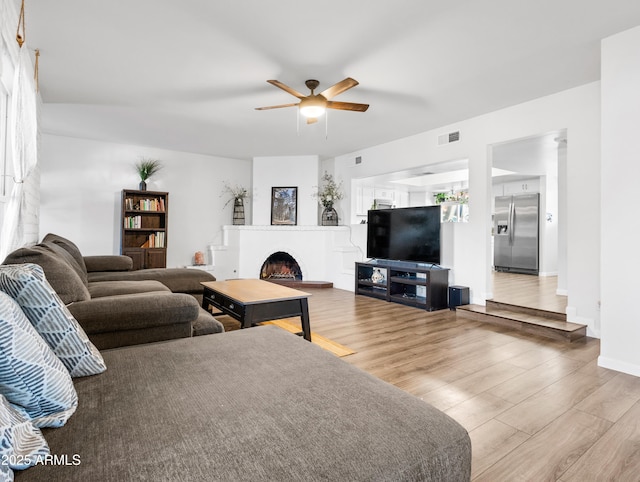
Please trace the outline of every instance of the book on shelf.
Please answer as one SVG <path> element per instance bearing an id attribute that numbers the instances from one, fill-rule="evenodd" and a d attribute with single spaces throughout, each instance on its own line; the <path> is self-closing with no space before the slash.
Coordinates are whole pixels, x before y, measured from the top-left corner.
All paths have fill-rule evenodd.
<path id="1" fill-rule="evenodd" d="M 140 199 L 136 204 L 133 198 L 125 198 L 125 211 L 142 211 L 163 212 L 166 210 L 165 199 L 161 197 L 159 198 L 152 198 Z"/>
<path id="2" fill-rule="evenodd" d="M 139 209 L 142 211 L 146 211 L 165 212 L 165 203 L 163 198 L 153 198 L 151 199 L 141 199 L 139 202 Z"/>
<path id="3" fill-rule="evenodd" d="M 127 229 L 137 229 L 141 228 L 142 220 L 141 216 L 128 216 L 124 218 L 124 228 Z"/>
<path id="4" fill-rule="evenodd" d="M 151 233 L 141 247 L 144 248 L 165 248 L 165 232 L 154 232 L 156 233 Z"/>

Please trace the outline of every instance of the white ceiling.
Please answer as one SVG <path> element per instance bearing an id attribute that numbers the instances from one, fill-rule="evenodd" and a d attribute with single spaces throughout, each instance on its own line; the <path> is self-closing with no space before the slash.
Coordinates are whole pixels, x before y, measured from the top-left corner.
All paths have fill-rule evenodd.
<path id="1" fill-rule="evenodd" d="M 344 1 L 252 0 L 222 1 L 200 0 L 30 0 L 26 2 L 27 43 L 31 49 L 40 48 L 40 88 L 44 104 L 42 123 L 44 132 L 246 159 L 258 156 L 316 154 L 324 159 L 403 137 L 599 79 L 600 39 L 640 24 L 640 2 L 636 0 L 448 0 Z M 304 81 L 312 77 L 321 81 L 320 91 L 350 75 L 361 83 L 334 100 L 370 103 L 367 113 L 329 111 L 328 124 L 297 125 L 296 108 L 256 111 L 254 107 L 293 102 L 297 99 L 265 82 L 273 78 L 305 93 Z"/>

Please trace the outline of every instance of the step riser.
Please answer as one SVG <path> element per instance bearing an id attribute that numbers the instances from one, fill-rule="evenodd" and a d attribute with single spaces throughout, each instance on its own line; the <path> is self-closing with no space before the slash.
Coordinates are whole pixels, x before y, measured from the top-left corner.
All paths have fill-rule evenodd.
<path id="1" fill-rule="evenodd" d="M 572 342 L 582 339 L 586 336 L 586 326 L 576 330 L 568 331 L 558 330 L 550 327 L 537 325 L 507 318 L 494 316 L 489 313 L 480 313 L 468 310 L 460 309 L 456 311 L 456 316 L 463 318 L 481 322 L 485 322 L 521 331 L 559 340 Z"/>
<path id="2" fill-rule="evenodd" d="M 491 300 L 487 300 L 486 305 L 487 311 L 496 310 L 507 310 L 528 315 L 539 316 L 559 321 L 566 321 L 566 314 L 562 313 L 548 311 L 532 308 L 504 303 Z"/>

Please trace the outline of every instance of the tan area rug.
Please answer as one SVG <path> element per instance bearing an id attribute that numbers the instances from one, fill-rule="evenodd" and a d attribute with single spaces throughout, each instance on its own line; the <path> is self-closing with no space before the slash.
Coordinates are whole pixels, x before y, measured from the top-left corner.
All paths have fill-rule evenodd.
<path id="1" fill-rule="evenodd" d="M 347 347 L 333 341 L 327 338 L 317 334 L 312 331 L 311 336 L 312 343 L 313 343 L 330 352 L 339 357 L 350 355 L 355 353 L 355 351 Z M 292 333 L 297 333 L 301 332 L 301 327 L 298 319 L 296 323 L 285 319 L 274 320 L 261 323 L 262 325 L 267 324 L 271 324 Z"/>

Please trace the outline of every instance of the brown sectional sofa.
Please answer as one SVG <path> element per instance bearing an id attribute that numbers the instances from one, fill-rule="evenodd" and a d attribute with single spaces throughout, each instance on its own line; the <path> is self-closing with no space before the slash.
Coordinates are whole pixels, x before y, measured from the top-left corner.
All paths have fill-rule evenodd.
<path id="1" fill-rule="evenodd" d="M 173 279 L 167 269 L 159 280 L 143 278 L 153 273 L 95 270 L 128 262 L 120 257 L 86 260 L 85 268 L 70 255 L 80 256 L 76 249 L 60 247 L 69 241 L 48 235 L 40 245 L 13 252 L 5 263 L 39 261 L 51 285 L 97 345 L 120 347 L 101 351 L 106 371 L 72 379 L 78 406 L 62 427 L 41 429 L 51 454 L 48 458 L 14 474 L 17 482 L 42 481 L 242 481 L 470 481 L 471 445 L 467 431 L 447 415 L 419 399 L 372 376 L 311 343 L 274 326 L 264 326 L 212 336 L 166 340 L 171 337 L 191 335 L 190 327 L 199 317 L 195 278 L 208 277 L 204 272 L 180 270 Z M 173 290 L 183 289 L 191 294 L 173 292 L 164 284 L 170 277 Z M 104 281 L 91 281 L 92 276 L 112 278 Z M 16 330 L 4 333 L 15 337 Z"/>
<path id="2" fill-rule="evenodd" d="M 8 255 L 2 264 L 34 263 L 42 267 L 49 282 L 92 341 L 100 349 L 188 337 L 225 331 L 222 324 L 201 308 L 202 288 L 201 282 L 216 280 L 211 274 L 201 270 L 181 268 L 154 269 L 131 271 L 132 263 L 129 257 L 114 255 L 84 257 L 74 243 L 58 235 L 47 234 L 39 245 L 17 249 Z"/>
<path id="3" fill-rule="evenodd" d="M 197 269 L 163 268 L 132 270 L 132 259 L 126 256 L 108 255 L 106 256 L 87 256 L 83 257 L 86 267 L 88 282 L 92 283 L 112 281 L 116 282 L 125 281 L 159 281 L 172 292 L 190 294 L 201 304 L 203 289 L 201 281 L 214 281 L 215 277 L 208 273 Z"/>
<path id="4" fill-rule="evenodd" d="M 450 417 L 425 402 L 362 371 L 308 341 L 273 326 L 263 326 L 216 335 L 119 348 L 102 352 L 108 370 L 101 374 L 73 380 L 78 396 L 78 408 L 63 427 L 42 430 L 51 452 L 61 461 L 57 464 L 39 465 L 15 473 L 16 482 L 43 481 L 239 481 L 469 481 L 471 468 L 471 443 L 467 431 Z"/>

